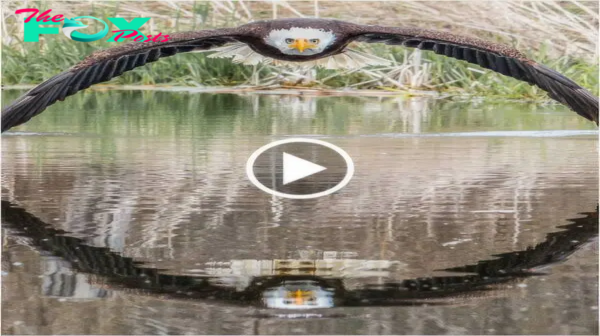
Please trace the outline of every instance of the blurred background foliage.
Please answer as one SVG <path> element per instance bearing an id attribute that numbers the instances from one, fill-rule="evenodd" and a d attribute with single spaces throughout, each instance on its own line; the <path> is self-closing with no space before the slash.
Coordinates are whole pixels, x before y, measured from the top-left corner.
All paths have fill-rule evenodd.
<path id="1" fill-rule="evenodd" d="M 115 45 L 106 41 L 110 35 L 100 41 L 85 43 L 70 41 L 62 34 L 42 36 L 39 43 L 23 42 L 23 26 L 24 14 L 16 15 L 15 10 L 22 8 L 52 9 L 52 14 L 62 14 L 68 17 L 86 15 L 102 18 L 123 17 L 129 20 L 136 17 L 152 17 L 142 28 L 142 33 L 151 34 L 234 26 L 254 20 L 289 17 L 330 17 L 359 23 L 398 26 L 415 26 L 444 30 L 508 44 L 521 50 L 531 58 L 559 71 L 598 95 L 598 2 L 578 1 L 378 1 L 310 1 L 85 1 L 3 1 L 2 42 L 2 81 L 4 85 L 36 84 L 68 68 L 93 51 Z M 486 70 L 472 64 L 417 50 L 379 45 L 356 45 L 356 47 L 393 61 L 392 65 L 349 70 L 308 69 L 265 65 L 250 66 L 232 63 L 229 59 L 211 59 L 204 53 L 190 53 L 164 59 L 149 66 L 138 68 L 112 80 L 109 84 L 122 85 L 231 86 L 254 86 L 264 88 L 284 86 L 331 88 L 375 89 L 409 92 L 432 90 L 451 93 L 537 99 L 546 97 L 544 92 L 525 83 Z M 97 31 L 94 22 L 88 21 L 90 32 Z"/>

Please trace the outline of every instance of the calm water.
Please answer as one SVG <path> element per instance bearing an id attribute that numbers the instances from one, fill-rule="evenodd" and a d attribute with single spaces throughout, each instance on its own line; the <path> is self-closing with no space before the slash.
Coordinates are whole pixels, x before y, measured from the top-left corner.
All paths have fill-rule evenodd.
<path id="1" fill-rule="evenodd" d="M 2 219 L 4 236 L 2 254 L 2 334 L 421 334 L 598 334 L 598 218 L 598 134 L 595 126 L 560 106 L 501 101 L 463 102 L 427 98 L 305 97 L 164 92 L 89 91 L 55 105 L 34 120 L 2 136 Z M 313 200 L 276 199 L 253 186 L 246 178 L 244 167 L 250 153 L 267 143 L 293 136 L 321 138 L 345 149 L 353 158 L 357 170 L 349 185 L 336 194 Z M 20 91 L 4 91 L 3 105 L 15 99 Z"/>

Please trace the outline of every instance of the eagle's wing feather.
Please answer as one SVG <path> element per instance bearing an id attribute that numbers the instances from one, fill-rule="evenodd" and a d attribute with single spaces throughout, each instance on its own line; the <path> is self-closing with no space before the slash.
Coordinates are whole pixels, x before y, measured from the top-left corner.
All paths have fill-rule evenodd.
<path id="1" fill-rule="evenodd" d="M 399 45 L 432 51 L 438 54 L 466 61 L 508 76 L 536 85 L 548 93 L 550 97 L 566 105 L 581 116 L 599 124 L 599 105 L 598 98 L 571 80 L 556 71 L 525 57 L 521 52 L 505 45 L 493 43 L 478 39 L 436 31 L 411 28 L 399 28 L 375 26 L 359 26 L 358 31 L 354 38 L 355 41 L 371 43 L 384 43 L 390 45 Z"/>
<path id="2" fill-rule="evenodd" d="M 185 32 L 172 34 L 168 42 L 149 42 L 145 43 L 135 42 L 126 43 L 112 48 L 96 51 L 70 69 L 51 78 L 38 85 L 20 97 L 1 111 L 1 128 L 2 132 L 29 120 L 57 101 L 74 94 L 95 84 L 107 81 L 137 67 L 156 61 L 160 58 L 194 50 L 203 50 L 217 47 L 229 42 L 235 41 L 239 34 L 235 29 L 221 29 L 193 32 Z"/>

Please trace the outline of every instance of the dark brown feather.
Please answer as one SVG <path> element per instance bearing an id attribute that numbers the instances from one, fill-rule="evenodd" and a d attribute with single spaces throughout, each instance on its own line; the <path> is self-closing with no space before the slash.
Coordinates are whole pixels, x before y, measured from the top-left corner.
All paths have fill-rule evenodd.
<path id="1" fill-rule="evenodd" d="M 539 87 L 548 93 L 550 97 L 565 105 L 583 117 L 599 124 L 599 105 L 598 98 L 568 78 L 554 70 L 526 58 L 521 52 L 508 46 L 468 37 L 442 32 L 411 28 L 400 28 L 373 26 L 357 26 L 353 40 L 370 43 L 383 43 L 393 45 L 401 45 L 426 50 L 430 50 L 438 54 L 466 61 Z"/>
<path id="2" fill-rule="evenodd" d="M 223 45 L 243 37 L 234 29 L 223 29 L 194 32 L 185 32 L 173 34 L 168 42 L 128 43 L 111 48 L 94 52 L 72 68 L 45 81 L 26 93 L 11 104 L 2 110 L 1 125 L 2 132 L 27 121 L 54 103 L 98 83 L 107 81 L 137 67 L 156 61 L 160 58 L 194 50 L 202 50 Z"/>

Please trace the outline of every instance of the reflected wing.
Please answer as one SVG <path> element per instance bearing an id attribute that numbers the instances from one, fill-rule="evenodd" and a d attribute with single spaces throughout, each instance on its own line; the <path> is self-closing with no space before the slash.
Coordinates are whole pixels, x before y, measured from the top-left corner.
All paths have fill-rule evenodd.
<path id="1" fill-rule="evenodd" d="M 490 296 L 497 290 L 528 277 L 538 275 L 541 268 L 562 261 L 598 237 L 598 206 L 595 212 L 583 213 L 584 217 L 570 219 L 569 224 L 557 227 L 565 230 L 548 234 L 543 242 L 527 249 L 496 255 L 496 259 L 481 261 L 475 264 L 446 269 L 443 271 L 474 273 L 470 275 L 429 277 L 409 279 L 396 282 L 382 282 L 355 289 L 344 288 L 343 278 L 324 278 L 313 275 L 289 275 L 281 274 L 255 277 L 243 290 L 225 285 L 215 277 L 168 274 L 173 270 L 158 269 L 112 251 L 108 248 L 89 245 L 84 239 L 69 236 L 68 232 L 54 228 L 23 209 L 3 199 L 0 207 L 3 228 L 8 229 L 8 237 L 21 237 L 27 240 L 27 244 L 40 251 L 44 251 L 68 261 L 71 268 L 77 271 L 103 277 L 97 280 L 104 287 L 131 290 L 136 294 L 159 294 L 161 298 L 168 299 L 182 298 L 200 300 L 215 300 L 252 306 L 263 300 L 265 291 L 291 283 L 309 282 L 333 294 L 336 306 L 401 306 L 422 304 L 435 305 L 455 304 L 457 298 L 467 299 Z"/>
<path id="2" fill-rule="evenodd" d="M 234 28 L 230 29 L 209 30 L 194 32 L 184 32 L 171 34 L 168 42 L 150 42 L 146 43 L 132 42 L 107 49 L 94 52 L 72 68 L 49 79 L 35 87 L 2 110 L 1 123 L 2 132 L 27 121 L 57 101 L 74 94 L 95 84 L 107 81 L 137 67 L 156 61 L 160 58 L 194 50 L 205 50 L 238 40 L 243 36 Z"/>
<path id="3" fill-rule="evenodd" d="M 87 244 L 84 239 L 69 236 L 68 232 L 54 228 L 22 208 L 3 200 L 1 204 L 2 226 L 14 231 L 11 233 L 29 240 L 30 246 L 58 257 L 62 258 L 70 263 L 70 267 L 77 271 L 103 277 L 105 279 L 98 279 L 101 287 L 132 288 L 138 294 L 152 293 L 166 295 L 175 298 L 198 299 L 204 299 L 208 297 L 223 298 L 236 298 L 241 295 L 235 288 L 225 288 L 219 285 L 212 285 L 206 278 L 181 275 L 175 275 L 165 274 L 163 269 L 153 268 L 133 259 L 112 251 L 105 247 L 97 247 Z"/>
<path id="4" fill-rule="evenodd" d="M 433 51 L 438 54 L 466 61 L 508 76 L 536 85 L 548 93 L 550 97 L 566 105 L 581 116 L 598 124 L 598 111 L 599 107 L 598 98 L 568 78 L 552 69 L 528 59 L 518 51 L 510 47 L 481 40 L 437 31 L 409 28 L 400 28 L 373 26 L 359 26 L 355 41 L 371 43 L 384 43 L 390 45 L 399 45 Z"/>

